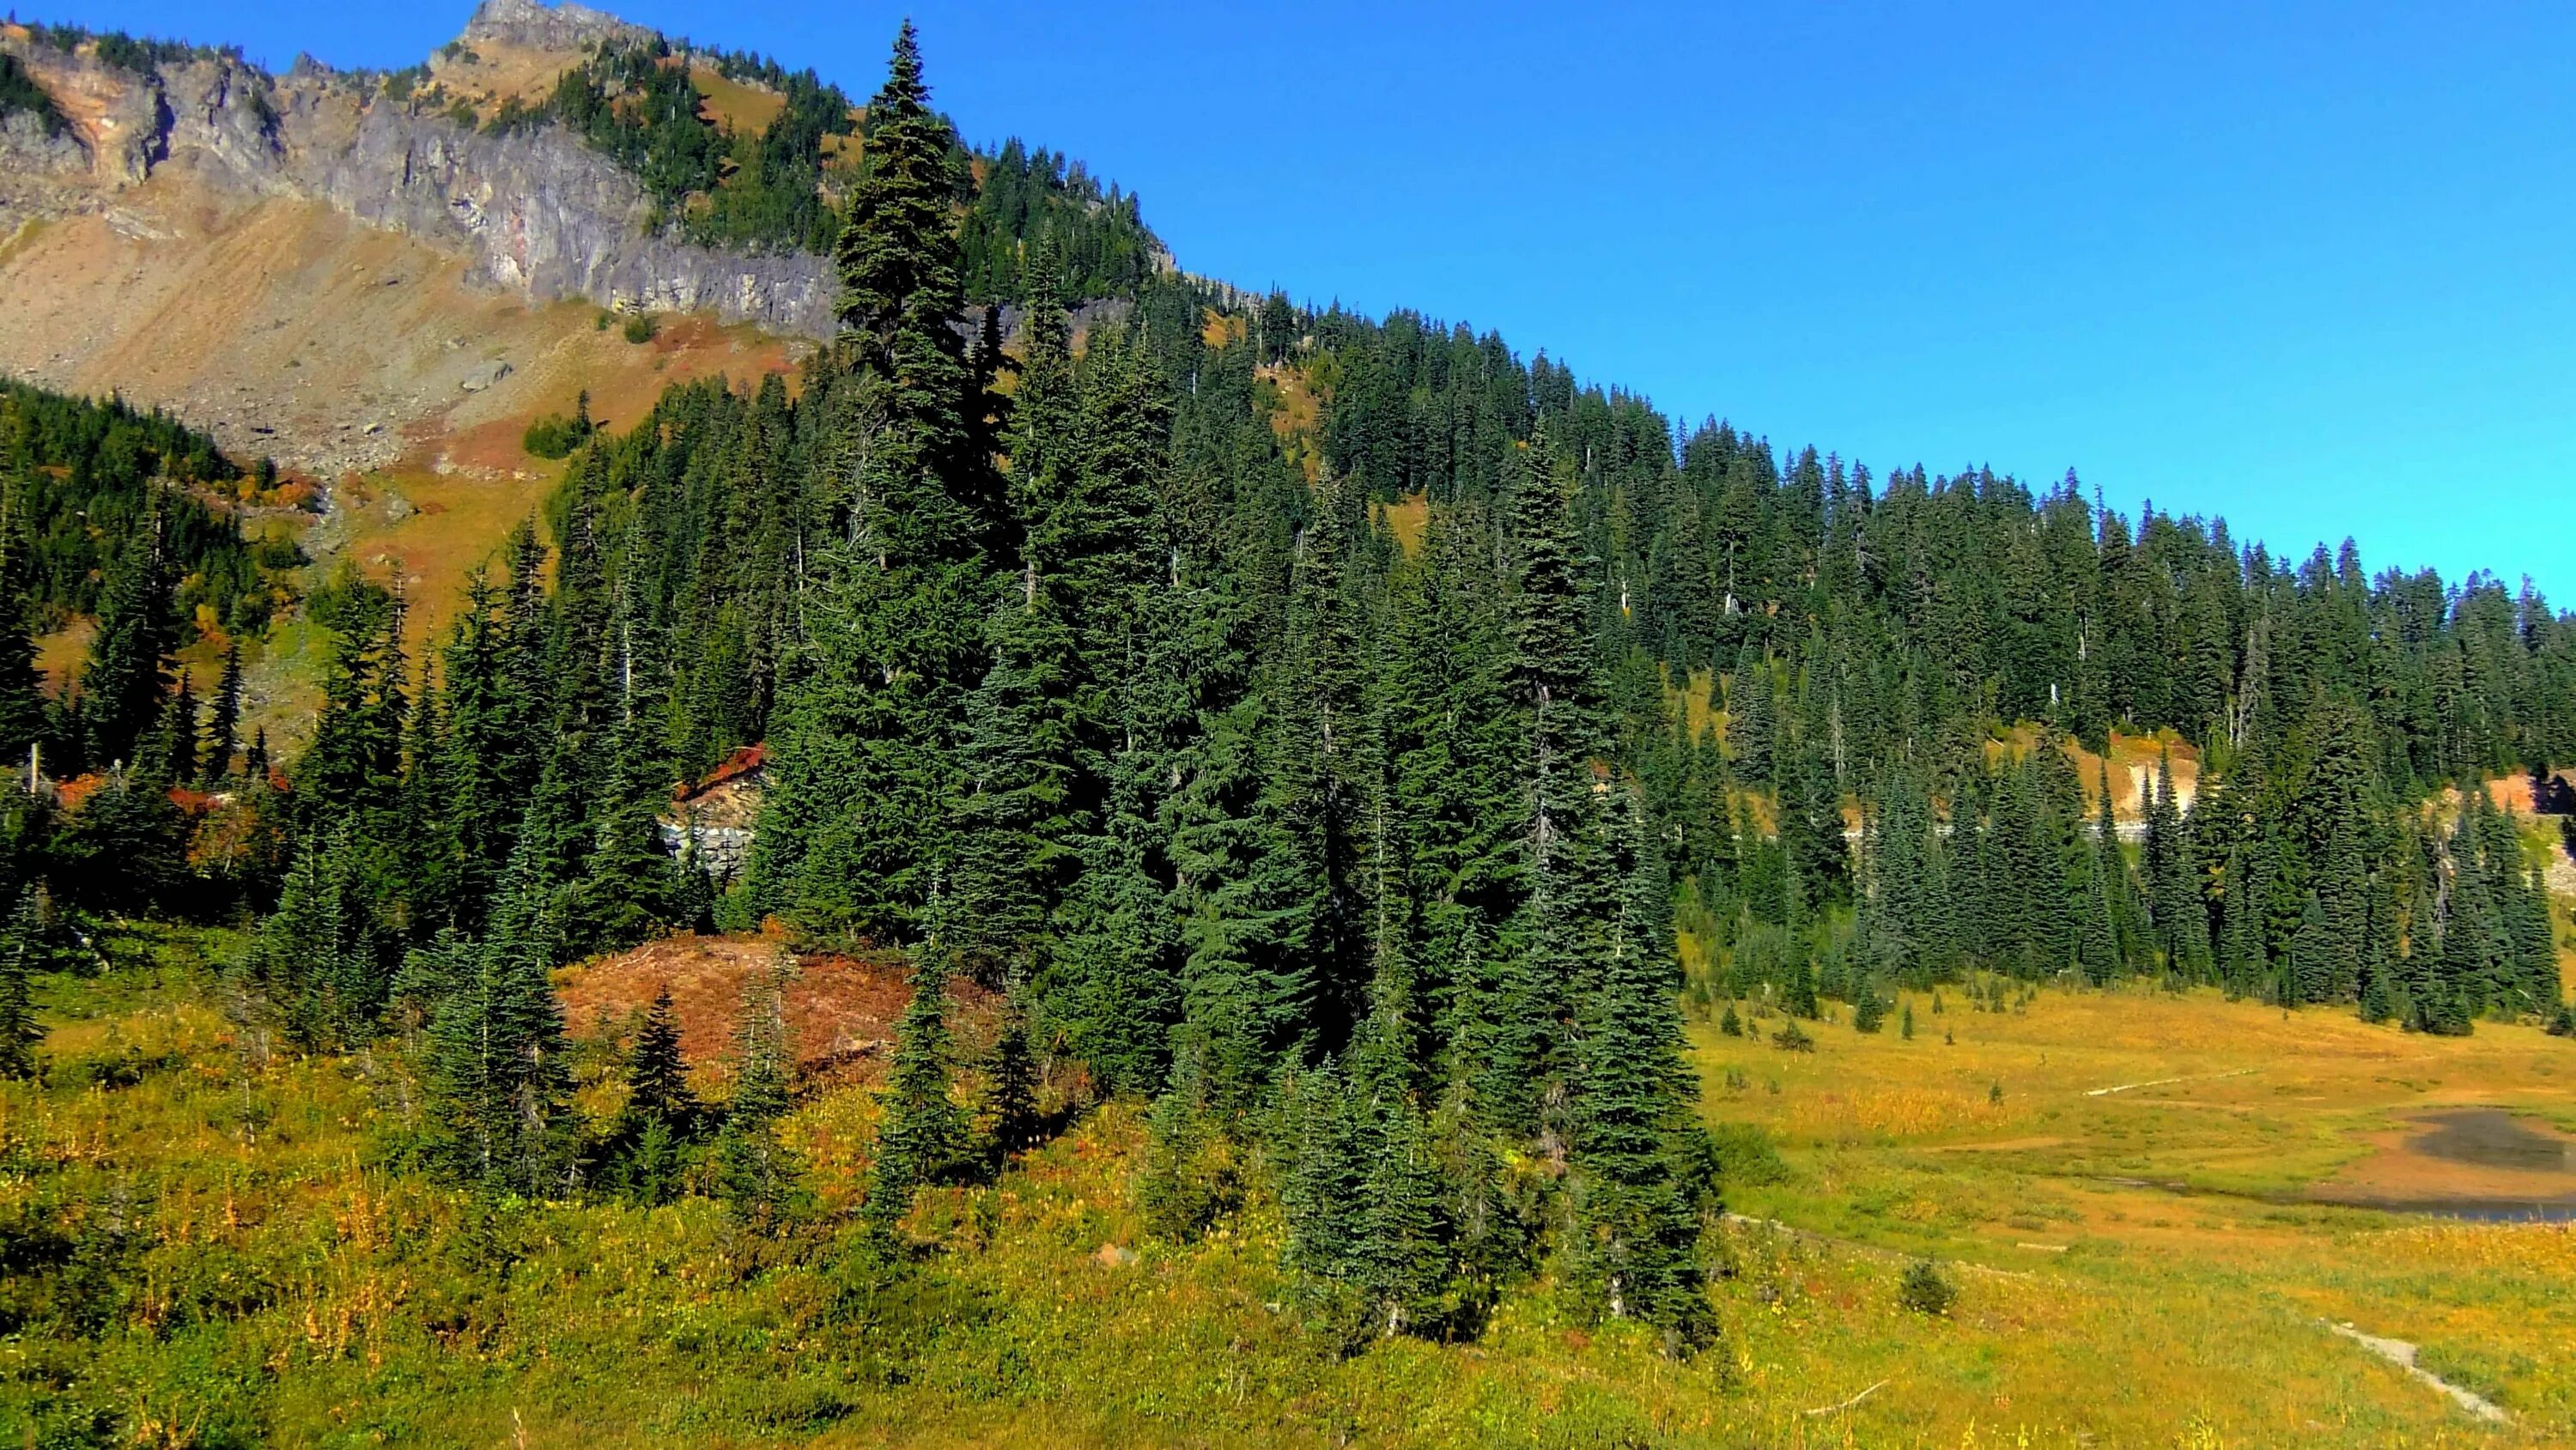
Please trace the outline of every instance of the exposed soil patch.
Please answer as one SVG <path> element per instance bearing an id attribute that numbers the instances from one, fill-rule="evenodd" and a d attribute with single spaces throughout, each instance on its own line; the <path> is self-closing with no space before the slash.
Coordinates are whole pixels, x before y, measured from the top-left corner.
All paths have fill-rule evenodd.
<path id="1" fill-rule="evenodd" d="M 685 936 L 660 939 L 624 953 L 566 968 L 555 977 L 571 1030 L 580 1035 L 626 1035 L 667 983 L 680 1024 L 683 1050 L 695 1077 L 721 1083 L 744 997 L 758 974 L 793 963 L 784 1001 L 800 1077 L 871 1082 L 882 1076 L 898 1018 L 911 999 L 909 966 L 895 952 L 863 958 L 832 954 L 793 955 L 779 938 Z M 980 1051 L 994 1034 L 999 998 L 972 983 L 953 981 L 951 1027 L 964 1054 Z"/>

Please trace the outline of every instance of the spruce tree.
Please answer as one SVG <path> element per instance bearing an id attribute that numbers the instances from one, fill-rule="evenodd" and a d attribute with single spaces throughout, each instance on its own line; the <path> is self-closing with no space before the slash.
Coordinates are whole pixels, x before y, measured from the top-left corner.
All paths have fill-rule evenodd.
<path id="1" fill-rule="evenodd" d="M 666 1203 L 679 1194 L 688 1172 L 693 1142 L 702 1126 L 702 1108 L 687 1084 L 677 1024 L 667 983 L 663 984 L 648 1010 L 627 1063 L 627 1097 L 610 1129 L 604 1153 L 603 1177 L 618 1191 L 644 1204 Z"/>
<path id="2" fill-rule="evenodd" d="M 1662 1327 L 1677 1345 L 1696 1346 L 1713 1330 L 1713 1315 L 1694 1256 L 1698 1234 L 1697 1205 L 1680 1171 L 1679 1137 L 1696 1131 L 1697 1081 L 1681 1057 L 1682 1030 L 1672 993 L 1674 968 L 1664 874 L 1644 833 L 1640 805 L 1625 791 L 1611 811 L 1607 869 L 1619 873 L 1617 922 L 1601 959 L 1593 965 L 1583 1010 L 1576 1116 L 1571 1155 L 1576 1271 L 1609 1318 L 1631 1317 Z"/>
<path id="3" fill-rule="evenodd" d="M 89 763 L 98 768 L 136 761 L 136 747 L 162 711 L 171 658 L 181 637 L 159 515 L 143 520 L 113 557 L 102 592 L 98 625 L 79 678 L 81 721 L 87 737 L 81 744 Z"/>
<path id="4" fill-rule="evenodd" d="M 34 887 L 23 888 L 5 928 L 0 930 L 0 1078 L 34 1078 L 41 1072 L 36 1050 L 47 1034 L 33 1003 L 34 978 L 51 960 Z"/>
<path id="5" fill-rule="evenodd" d="M 235 754 L 240 750 L 239 729 L 241 715 L 243 682 L 238 641 L 227 641 L 216 692 L 211 701 L 205 736 L 205 752 L 200 773 L 209 786 L 232 775 Z"/>
<path id="6" fill-rule="evenodd" d="M 37 620 L 32 605 L 30 571 L 24 541 L 0 529 L 0 766 L 23 764 L 48 731 L 48 712 L 43 679 L 36 661 Z"/>
<path id="7" fill-rule="evenodd" d="M 453 939 L 454 959 L 433 967 L 430 974 L 445 980 L 427 1033 L 435 1156 L 455 1178 L 531 1197 L 551 1196 L 570 1184 L 572 1167 L 570 1077 L 561 1006 L 549 981 L 557 936 L 545 892 L 524 852 L 516 857 L 486 934 L 478 941 Z"/>
<path id="8" fill-rule="evenodd" d="M 642 1024 L 628 1064 L 626 1114 L 672 1123 L 684 1133 L 694 1128 L 701 1108 L 688 1084 L 680 1036 L 668 982 L 661 984 Z"/>
<path id="9" fill-rule="evenodd" d="M 874 1227 L 888 1233 L 909 1209 L 916 1188 L 948 1180 L 966 1160 L 968 1137 L 965 1116 L 951 1096 L 951 1044 L 946 1019 L 947 950 L 936 938 L 916 951 L 910 999 L 897 1024 L 891 1071 L 881 1099 L 879 1136 L 865 1210 Z"/>
<path id="10" fill-rule="evenodd" d="M 830 536 L 817 542 L 800 606 L 805 642 L 782 689 L 764 815 L 752 863 L 752 886 L 759 902 L 818 930 L 914 938 L 933 875 L 953 856 L 947 804 L 964 787 L 958 741 L 968 692 L 985 671 L 986 559 L 1008 544 L 1008 521 L 990 459 L 974 455 L 969 418 L 985 412 L 957 325 L 963 309 L 957 245 L 948 211 L 959 188 L 948 125 L 928 106 L 915 33 L 907 21 L 896 42 L 886 83 L 869 108 L 867 156 L 837 249 L 839 335 L 821 399 L 831 434 L 818 487 L 830 504 Z"/>
<path id="11" fill-rule="evenodd" d="M 986 1112 L 990 1115 L 993 1156 L 998 1164 L 1038 1142 L 1037 1065 L 1032 1052 L 1025 994 L 1015 983 L 1004 1002 L 1002 1021 L 987 1066 Z"/>
<path id="12" fill-rule="evenodd" d="M 1364 1134 L 1365 1170 L 1361 1183 L 1356 1246 L 1356 1276 L 1372 1325 L 1383 1336 L 1436 1329 L 1444 1312 L 1449 1259 L 1441 1207 L 1446 1187 L 1435 1163 L 1427 1125 L 1418 1108 L 1396 1086 L 1384 1085 L 1371 1094 L 1369 1126 Z"/>
<path id="13" fill-rule="evenodd" d="M 792 972 L 792 961 L 782 952 L 773 967 L 754 974 L 746 983 L 736 1025 L 732 1089 L 725 1103 L 723 1129 L 717 1144 L 717 1175 L 721 1191 L 738 1212 L 758 1223 L 773 1223 L 789 1210 L 799 1167 L 792 1150 L 779 1138 L 777 1127 L 792 1107 L 792 1044 L 784 1010 L 784 988 Z"/>

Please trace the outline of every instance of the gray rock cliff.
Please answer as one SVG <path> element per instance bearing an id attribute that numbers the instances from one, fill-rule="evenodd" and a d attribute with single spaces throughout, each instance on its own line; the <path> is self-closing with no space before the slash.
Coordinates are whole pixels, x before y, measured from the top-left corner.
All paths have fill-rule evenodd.
<path id="1" fill-rule="evenodd" d="M 388 91 L 375 75 L 336 73 L 306 60 L 276 77 L 228 57 L 199 58 L 141 75 L 21 39 L 0 41 L 56 99 L 74 134 L 51 138 L 28 116 L 0 128 L 0 238 L 32 219 L 109 207 L 116 191 L 173 166 L 237 193 L 315 198 L 365 223 L 412 234 L 464 252 L 481 275 L 538 303 L 576 297 L 618 309 L 712 310 L 723 318 L 814 338 L 830 335 L 832 291 L 825 259 L 807 254 L 746 254 L 693 245 L 655 223 L 655 207 L 635 179 L 569 134 L 551 127 L 488 136 Z M 465 38 L 569 53 L 633 28 L 581 5 L 541 6 L 530 0 L 485 0 Z"/>

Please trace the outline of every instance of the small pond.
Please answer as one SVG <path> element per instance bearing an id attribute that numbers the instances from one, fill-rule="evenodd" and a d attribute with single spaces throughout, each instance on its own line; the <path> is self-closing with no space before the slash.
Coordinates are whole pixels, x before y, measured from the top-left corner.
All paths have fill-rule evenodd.
<path id="1" fill-rule="evenodd" d="M 2310 1193 L 2312 1199 L 2364 1207 L 2483 1220 L 2576 1221 L 2576 1140 L 2536 1120 L 2492 1108 L 2463 1108 L 2416 1115 L 2409 1129 L 2376 1136 L 2377 1151 Z"/>

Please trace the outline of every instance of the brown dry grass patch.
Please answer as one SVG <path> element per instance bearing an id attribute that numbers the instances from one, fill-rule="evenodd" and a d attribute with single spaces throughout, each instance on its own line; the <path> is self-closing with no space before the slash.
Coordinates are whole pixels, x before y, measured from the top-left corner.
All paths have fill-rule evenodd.
<path id="1" fill-rule="evenodd" d="M 899 1017 L 911 1000 L 910 969 L 899 952 L 858 955 L 793 953 L 779 937 L 680 935 L 563 969 L 555 975 L 569 1025 L 587 1036 L 625 1036 L 661 990 L 668 985 L 693 1076 L 721 1083 L 745 996 L 760 974 L 793 964 L 783 999 L 800 1077 L 873 1082 L 882 1076 Z M 978 1051 L 992 1036 L 1000 998 L 969 981 L 951 981 L 952 1027 L 964 1051 Z"/>

